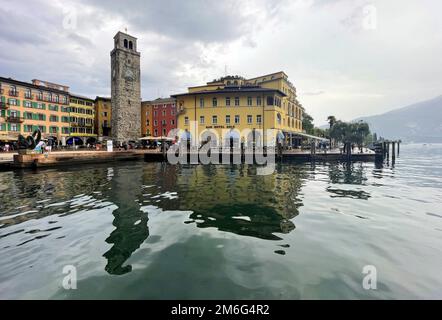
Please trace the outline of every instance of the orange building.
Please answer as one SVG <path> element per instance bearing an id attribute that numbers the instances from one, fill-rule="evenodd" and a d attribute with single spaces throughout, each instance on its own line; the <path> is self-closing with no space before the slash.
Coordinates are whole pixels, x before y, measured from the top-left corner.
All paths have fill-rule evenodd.
<path id="1" fill-rule="evenodd" d="M 148 101 L 143 101 L 141 105 L 141 136 L 143 137 L 152 136 L 153 134 L 153 105 Z"/>
<path id="2" fill-rule="evenodd" d="M 30 83 L 19 81 L 9 78 L 0 77 L 0 141 L 16 141 L 19 134 L 26 136 L 32 134 L 35 130 L 40 129 L 43 139 L 50 139 L 56 143 L 65 144 L 67 138 L 70 134 L 69 103 L 69 87 L 55 84 L 49 82 L 38 80 L 34 80 Z"/>

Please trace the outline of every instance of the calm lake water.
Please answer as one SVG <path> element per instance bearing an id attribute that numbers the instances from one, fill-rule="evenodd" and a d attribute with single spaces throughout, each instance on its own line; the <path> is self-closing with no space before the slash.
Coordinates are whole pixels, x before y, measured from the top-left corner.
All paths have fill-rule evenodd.
<path id="1" fill-rule="evenodd" d="M 257 176 L 254 166 L 174 166 L 157 163 L 129 162 L 48 170 L 0 172 L 0 299 L 109 299 L 339 299 L 442 298 L 442 145 L 401 145 L 401 153 L 394 166 L 375 167 L 374 163 L 334 164 L 280 164 L 272 176 Z M 77 290 L 63 290 L 63 268 L 68 265 L 76 266 L 78 279 Z M 366 291 L 363 287 L 363 267 L 371 264 L 377 269 L 377 290 Z"/>

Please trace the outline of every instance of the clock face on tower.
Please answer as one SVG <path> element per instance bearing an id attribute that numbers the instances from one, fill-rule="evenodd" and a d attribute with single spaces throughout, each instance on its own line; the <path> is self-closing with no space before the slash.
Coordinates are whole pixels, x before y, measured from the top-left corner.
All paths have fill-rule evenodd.
<path id="1" fill-rule="evenodd" d="M 125 79 L 128 81 L 133 81 L 134 79 L 134 73 L 131 69 L 127 68 L 125 71 Z"/>

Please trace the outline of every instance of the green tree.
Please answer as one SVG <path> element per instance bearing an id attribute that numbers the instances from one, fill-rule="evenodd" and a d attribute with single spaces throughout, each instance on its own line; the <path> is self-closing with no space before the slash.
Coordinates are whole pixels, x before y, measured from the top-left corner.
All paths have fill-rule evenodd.
<path id="1" fill-rule="evenodd" d="M 303 121 L 302 122 L 303 128 L 306 132 L 306 133 L 310 134 L 314 134 L 314 129 L 313 118 L 309 115 L 310 114 L 304 113 L 303 117 Z"/>
<path id="2" fill-rule="evenodd" d="M 329 132 L 337 121 L 337 120 L 335 116 L 329 116 L 327 119 L 327 120 L 329 124 L 329 130 L 330 128 Z M 330 142 L 330 149 L 332 146 L 332 140 L 333 140 L 331 136 L 329 136 Z"/>

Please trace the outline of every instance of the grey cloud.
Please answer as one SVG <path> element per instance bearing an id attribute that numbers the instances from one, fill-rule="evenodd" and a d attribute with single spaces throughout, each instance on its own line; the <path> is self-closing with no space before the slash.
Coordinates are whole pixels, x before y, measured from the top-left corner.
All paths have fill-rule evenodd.
<path id="1" fill-rule="evenodd" d="M 243 13 L 243 8 L 245 1 L 194 0 L 190 1 L 176 0 L 159 0 L 141 1 L 135 0 L 121 1 L 115 0 L 105 1 L 85 1 L 85 4 L 92 5 L 101 10 L 117 15 L 121 15 L 137 31 L 143 31 L 147 30 L 181 40 L 201 41 L 206 43 L 232 41 L 250 32 L 257 21 Z M 266 0 L 262 2 L 268 15 L 274 15 L 279 10 L 282 0 L 276 1 Z"/>

